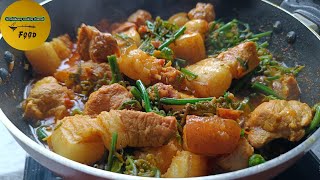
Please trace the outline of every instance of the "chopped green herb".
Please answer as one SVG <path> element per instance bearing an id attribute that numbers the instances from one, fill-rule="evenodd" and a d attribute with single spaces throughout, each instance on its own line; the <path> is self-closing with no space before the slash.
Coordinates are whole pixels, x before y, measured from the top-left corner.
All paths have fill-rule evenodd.
<path id="1" fill-rule="evenodd" d="M 121 81 L 123 81 L 123 79 L 117 63 L 117 59 L 115 55 L 110 55 L 112 56 L 108 56 L 108 61 L 111 69 L 112 75 L 112 79 L 110 83 L 110 84 L 117 83 Z"/>

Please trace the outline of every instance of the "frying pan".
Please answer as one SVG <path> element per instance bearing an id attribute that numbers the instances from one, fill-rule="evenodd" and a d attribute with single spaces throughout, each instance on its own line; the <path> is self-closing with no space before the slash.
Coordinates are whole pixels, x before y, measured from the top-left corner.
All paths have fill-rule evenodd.
<path id="1" fill-rule="evenodd" d="M 217 17 L 227 20 L 237 18 L 243 21 L 251 24 L 254 32 L 258 32 L 272 29 L 272 25 L 277 21 L 281 21 L 282 27 L 282 31 L 278 33 L 273 33 L 270 42 L 270 49 L 278 59 L 290 66 L 298 64 L 306 66 L 297 78 L 301 89 L 301 101 L 305 102 L 312 105 L 320 101 L 320 37 L 303 23 L 286 11 L 281 8 L 266 1 L 251 0 L 245 1 L 225 1 L 212 0 L 211 3 L 215 4 Z M 26 59 L 23 52 L 17 50 L 10 47 L 4 40 L 0 40 L 0 57 L 3 57 L 4 51 L 9 51 L 13 53 L 15 57 L 15 64 L 13 72 L 10 75 L 0 86 L 0 119 L 21 146 L 35 159 L 41 164 L 60 175 L 66 178 L 83 179 L 101 179 L 105 178 L 112 179 L 144 179 L 141 177 L 137 177 L 114 173 L 93 168 L 73 161 L 60 156 L 50 151 L 37 143 L 27 122 L 22 119 L 22 110 L 19 106 L 23 99 L 24 88 L 32 77 L 32 72 L 24 70 L 24 63 Z M 82 23 L 93 24 L 104 18 L 114 21 L 125 20 L 131 13 L 140 8 L 148 10 L 155 16 L 159 15 L 164 18 L 167 18 L 174 13 L 181 11 L 188 11 L 195 6 L 196 1 L 188 0 L 155 0 L 151 1 L 137 0 L 127 0 L 123 1 L 115 0 L 97 0 L 93 1 L 77 0 L 55 0 L 42 3 L 50 15 L 52 24 L 51 33 L 49 39 L 68 32 L 75 39 L 76 28 Z M 320 136 L 320 128 L 308 138 L 296 147 L 274 159 L 260 165 L 238 171 L 217 175 L 202 177 L 204 179 L 219 179 L 260 178 L 264 179 L 272 177 L 284 170 L 305 154 Z M 317 9 L 307 5 L 312 1 L 308 1 L 303 10 L 308 19 L 316 23 L 319 17 L 316 13 Z M 286 35 L 290 30 L 296 33 L 296 41 L 292 44 L 287 43 L 286 39 Z M 295 5 L 290 6 L 290 0 L 286 0 L 292 11 L 297 11 Z M 2 60 L 0 63 L 0 67 L 7 68 L 6 62 Z"/>

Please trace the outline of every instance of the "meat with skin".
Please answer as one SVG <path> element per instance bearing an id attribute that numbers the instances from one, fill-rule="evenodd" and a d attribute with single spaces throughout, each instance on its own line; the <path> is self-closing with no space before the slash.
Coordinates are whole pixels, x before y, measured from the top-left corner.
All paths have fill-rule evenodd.
<path id="1" fill-rule="evenodd" d="M 116 147 L 118 149 L 122 149 L 128 146 L 131 147 L 158 147 L 164 145 L 169 142 L 172 137 L 175 137 L 176 133 L 176 119 L 172 116 L 168 116 L 164 117 L 152 112 L 147 113 L 138 111 L 126 110 L 112 110 L 108 112 L 103 112 L 97 116 L 97 119 L 105 131 L 103 133 L 103 139 L 105 144 L 108 149 L 110 148 L 111 136 L 113 132 L 118 132 L 118 139 Z"/>
<path id="2" fill-rule="evenodd" d="M 236 121 L 228 119 L 224 119 L 217 116 L 204 117 L 192 115 L 187 115 L 186 120 L 186 124 L 183 129 L 184 150 L 185 149 L 193 153 L 202 155 L 211 156 L 226 154 L 233 152 L 237 146 L 240 138 L 240 133 L 241 129 L 239 125 Z"/>
<path id="3" fill-rule="evenodd" d="M 214 20 L 215 19 L 215 15 L 214 6 L 212 4 L 208 3 L 197 3 L 196 7 L 193 9 L 189 11 L 188 15 L 189 19 L 202 19 L 208 21 L 206 22 L 210 22 Z"/>
<path id="4" fill-rule="evenodd" d="M 83 60 L 92 60 L 95 62 L 106 62 L 107 60 L 107 56 L 115 54 L 117 55 L 121 54 L 116 40 L 112 37 L 112 35 L 108 33 L 103 33 L 101 32 L 96 28 L 92 26 L 89 26 L 82 24 L 80 28 L 78 30 L 78 38 L 77 45 L 78 51 L 80 55 Z"/>
<path id="5" fill-rule="evenodd" d="M 282 97 L 283 97 L 288 100 L 295 100 L 299 99 L 300 92 L 297 81 L 293 75 L 284 75 L 278 80 L 273 81 L 272 87 L 274 91 Z"/>
<path id="6" fill-rule="evenodd" d="M 149 91 L 149 95 L 151 99 L 155 99 L 156 94 L 155 93 L 155 89 L 156 87 L 159 93 L 159 97 L 161 98 L 165 97 L 172 98 L 180 98 L 180 96 L 179 92 L 175 89 L 174 90 L 173 86 L 164 84 L 162 83 L 159 83 L 155 84 L 149 88 L 148 87 Z"/>
<path id="7" fill-rule="evenodd" d="M 84 112 L 86 114 L 95 116 L 99 114 L 103 111 L 109 111 L 112 109 L 117 109 L 125 102 L 131 99 L 132 97 L 131 93 L 124 87 L 117 83 L 110 85 L 105 85 L 100 88 L 89 96 L 89 98 L 85 105 Z"/>
<path id="8" fill-rule="evenodd" d="M 24 113 L 24 117 L 39 120 L 50 117 L 55 117 L 55 119 L 60 119 L 65 116 L 69 115 L 68 110 L 69 107 L 64 102 L 73 98 L 73 93 L 65 87 L 59 84 L 57 80 L 54 77 L 50 76 L 42 79 L 35 83 L 23 105 Z"/>
<path id="9" fill-rule="evenodd" d="M 255 44 L 251 42 L 246 42 L 238 45 L 233 48 L 231 48 L 224 52 L 219 54 L 217 58 L 208 58 L 200 61 L 194 64 L 187 66 L 186 69 L 199 76 L 195 79 L 190 81 L 186 81 L 186 85 L 188 89 L 192 91 L 197 97 L 217 97 L 222 95 L 230 87 L 232 79 L 237 79 L 243 76 L 247 73 L 253 70 L 259 63 L 259 59 L 257 55 L 256 48 Z"/>
<path id="10" fill-rule="evenodd" d="M 266 144 L 274 139 L 280 138 L 284 138 L 290 141 L 299 141 L 305 134 L 305 129 L 310 123 L 312 119 L 312 113 L 311 109 L 307 104 L 297 101 L 293 100 L 289 101 L 283 100 L 271 100 L 271 101 L 263 103 L 256 108 L 250 115 L 250 117 L 246 123 L 245 122 L 246 127 L 250 129 L 250 132 L 248 136 L 248 139 L 251 145 L 256 148 L 259 148 Z"/>
<path id="11" fill-rule="evenodd" d="M 241 138 L 239 141 L 239 143 L 236 148 L 232 153 L 225 155 L 222 156 L 216 159 L 216 164 L 221 168 L 226 171 L 233 171 L 246 168 L 248 167 L 248 162 L 251 155 L 253 155 L 254 149 L 245 138 Z"/>
<path id="12" fill-rule="evenodd" d="M 65 83 L 66 87 L 74 89 L 77 93 L 78 91 L 74 86 L 78 85 L 75 81 L 74 76 L 78 76 L 80 81 L 91 81 L 95 82 L 104 78 L 104 77 L 108 79 L 109 81 L 111 78 L 111 71 L 110 66 L 106 63 L 96 63 L 90 60 L 91 61 L 79 62 L 65 69 L 59 70 L 54 74 L 54 77 L 59 81 Z"/>
<path id="13" fill-rule="evenodd" d="M 229 66 L 232 74 L 233 78 L 238 79 L 242 77 L 246 74 L 251 71 L 258 66 L 258 65 L 260 61 L 258 55 L 257 56 L 256 46 L 254 42 L 246 42 L 238 45 L 233 48 L 231 48 L 224 52 L 220 53 L 216 58 L 220 60 Z"/>
<path id="14" fill-rule="evenodd" d="M 152 18 L 151 14 L 147 11 L 139 9 L 140 10 L 138 10 L 131 15 L 129 16 L 128 21 L 129 22 L 131 22 L 137 25 L 138 27 L 142 25 L 145 25 L 145 23 L 148 19 L 150 21 Z"/>

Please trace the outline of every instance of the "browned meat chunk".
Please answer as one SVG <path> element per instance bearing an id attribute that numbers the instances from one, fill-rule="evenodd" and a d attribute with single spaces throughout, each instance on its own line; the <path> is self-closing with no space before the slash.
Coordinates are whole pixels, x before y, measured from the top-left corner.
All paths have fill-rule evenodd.
<path id="1" fill-rule="evenodd" d="M 135 152 L 135 156 L 138 158 L 140 158 L 148 160 L 148 158 L 153 157 L 155 161 L 155 166 L 158 167 L 162 174 L 163 174 L 166 172 L 170 165 L 174 156 L 178 153 L 177 152 L 182 150 L 182 148 L 178 141 L 176 140 L 171 140 L 168 144 L 160 147 L 154 147 L 144 148 L 140 151 Z"/>
<path id="2" fill-rule="evenodd" d="M 152 18 L 151 14 L 148 12 L 144 10 L 140 10 L 142 9 L 136 11 L 136 12 L 129 16 L 128 21 L 129 22 L 135 23 L 138 27 L 142 25 L 145 25 L 145 23 L 147 20 L 151 20 Z"/>
<path id="3" fill-rule="evenodd" d="M 248 162 L 251 155 L 253 154 L 254 150 L 253 148 L 246 139 L 247 138 L 241 138 L 238 145 L 235 150 L 231 153 L 227 155 L 220 157 L 216 160 L 217 165 L 226 171 L 233 171 L 246 168 L 248 167 Z"/>
<path id="4" fill-rule="evenodd" d="M 130 22 L 125 22 L 123 23 L 116 23 L 112 24 L 111 29 L 112 34 L 120 33 L 128 30 L 131 28 L 135 28 L 136 30 L 136 25 L 134 23 Z"/>
<path id="5" fill-rule="evenodd" d="M 188 15 L 189 19 L 203 19 L 209 22 L 213 21 L 215 19 L 215 15 L 214 6 L 212 4 L 208 3 L 197 3 L 196 7 L 193 9 L 189 11 Z"/>
<path id="6" fill-rule="evenodd" d="M 304 128 L 310 124 L 312 117 L 312 113 L 311 109 L 307 104 L 292 100 L 291 101 L 279 100 L 271 100 L 271 101 L 263 103 L 256 108 L 251 114 L 249 119 L 246 123 L 246 125 L 250 130 L 248 137 L 248 139 L 251 145 L 256 148 L 260 148 L 261 147 L 272 140 L 278 138 L 285 138 L 291 141 L 299 141 L 305 134 Z"/>
<path id="7" fill-rule="evenodd" d="M 257 67 L 260 61 L 257 54 L 256 47 L 255 43 L 251 42 L 246 42 L 238 45 L 233 48 L 231 48 L 224 52 L 219 54 L 217 58 L 222 61 L 226 63 L 230 68 L 230 70 L 233 76 L 233 78 L 239 79 L 252 70 Z"/>
<path id="8" fill-rule="evenodd" d="M 109 65 L 105 63 L 100 63 L 100 64 L 92 62 L 93 61 L 88 61 L 84 62 L 79 62 L 76 64 L 68 68 L 62 70 L 58 70 L 54 75 L 55 78 L 59 81 L 65 83 L 65 84 L 68 88 L 72 88 L 75 92 L 81 92 L 81 88 L 77 86 L 79 86 L 79 81 L 96 82 L 102 79 L 106 78 L 107 80 L 111 79 L 111 71 Z"/>
<path id="9" fill-rule="evenodd" d="M 120 51 L 116 41 L 112 36 L 111 34 L 107 33 L 103 33 L 99 31 L 99 30 L 92 26 L 89 26 L 82 24 L 80 28 L 78 30 L 78 38 L 77 45 L 78 51 L 80 55 L 83 60 L 92 60 L 95 62 L 106 62 L 107 60 L 107 56 L 115 54 L 119 55 Z"/>
<path id="10" fill-rule="evenodd" d="M 42 79 L 35 83 L 28 97 L 23 104 L 24 113 L 24 117 L 39 120 L 49 117 L 55 117 L 55 119 L 60 119 L 69 114 L 67 109 L 71 107 L 67 107 L 66 100 L 69 100 L 73 98 L 73 93 L 65 87 L 61 86 L 54 77 L 49 76 Z"/>
<path id="11" fill-rule="evenodd" d="M 150 95 L 151 99 L 155 99 L 156 98 L 156 94 L 155 89 L 156 87 L 159 93 L 159 97 L 161 98 L 165 97 L 172 98 L 180 98 L 180 96 L 179 92 L 175 89 L 174 90 L 173 86 L 164 84 L 162 83 L 158 83 L 149 88 L 149 97 Z"/>
<path id="12" fill-rule="evenodd" d="M 300 92 L 297 81 L 293 75 L 285 75 L 280 78 L 280 79 L 273 82 L 272 87 L 281 97 L 283 97 L 288 100 L 296 100 L 299 98 Z"/>
<path id="13" fill-rule="evenodd" d="M 110 145 L 111 139 L 111 135 L 114 131 L 118 133 L 117 149 L 121 149 L 128 146 L 133 147 L 158 147 L 168 143 L 170 139 L 176 135 L 176 121 L 175 117 L 169 116 L 164 117 L 152 112 L 147 113 L 138 111 L 124 110 L 112 110 L 109 112 L 103 112 L 97 116 L 97 119 L 105 130 L 103 134 L 103 138 L 108 150 Z"/>
<path id="14" fill-rule="evenodd" d="M 103 111 L 109 111 L 112 109 L 117 109 L 125 102 L 131 99 L 132 95 L 128 91 L 127 89 L 119 84 L 115 84 L 109 85 L 105 85 L 100 88 L 96 91 L 91 94 L 88 100 L 85 105 L 84 112 L 86 114 L 95 116 L 99 114 Z"/>

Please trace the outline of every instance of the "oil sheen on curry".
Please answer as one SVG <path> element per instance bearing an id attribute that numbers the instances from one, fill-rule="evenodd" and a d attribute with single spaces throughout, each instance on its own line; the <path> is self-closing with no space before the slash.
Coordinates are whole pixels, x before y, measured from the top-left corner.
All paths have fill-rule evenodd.
<path id="1" fill-rule="evenodd" d="M 112 20 L 104 19 L 94 25 L 82 24 L 77 31 L 77 36 L 73 39 L 67 34 L 63 34 L 33 50 L 25 52 L 35 74 L 34 79 L 26 89 L 26 96 L 23 103 L 24 117 L 32 125 L 37 139 L 52 151 L 69 159 L 104 170 L 136 176 L 161 177 L 168 178 L 205 176 L 239 170 L 263 163 L 286 152 L 296 146 L 319 126 L 320 106 L 307 104 L 299 101 L 300 93 L 296 77 L 304 66 L 288 67 L 276 59 L 268 49 L 269 41 L 272 31 L 252 32 L 249 24 L 236 19 L 230 21 L 216 20 L 213 4 L 199 3 L 188 12 L 178 12 L 167 19 L 155 16 L 144 10 L 138 10 L 122 22 L 108 23 Z"/>

